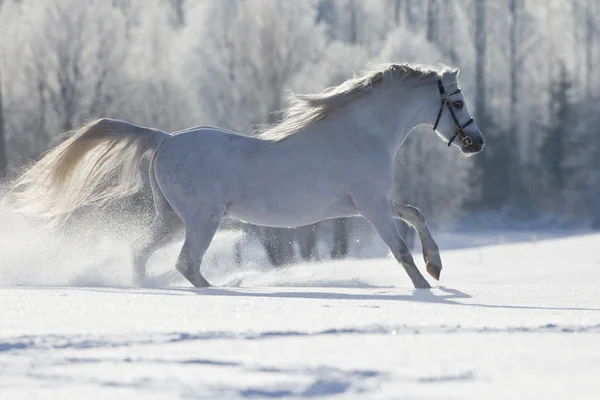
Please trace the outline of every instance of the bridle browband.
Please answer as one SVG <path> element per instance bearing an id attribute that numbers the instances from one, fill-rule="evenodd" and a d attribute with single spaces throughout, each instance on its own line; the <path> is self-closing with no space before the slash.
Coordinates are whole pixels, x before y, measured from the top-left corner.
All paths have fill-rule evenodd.
<path id="1" fill-rule="evenodd" d="M 461 125 L 457 118 L 450 102 L 449 97 L 462 92 L 460 88 L 450 94 L 446 94 L 443 84 L 442 80 L 440 78 L 437 83 L 439 92 L 441 97 L 441 104 L 433 130 L 436 131 L 442 115 L 444 108 L 447 107 L 452 117 L 457 128 L 457 130 L 451 138 L 448 143 L 449 148 L 460 133 L 461 137 L 461 142 L 464 147 L 470 147 L 473 143 L 473 139 L 464 132 L 464 129 L 475 121 L 472 117 L 465 125 Z"/>

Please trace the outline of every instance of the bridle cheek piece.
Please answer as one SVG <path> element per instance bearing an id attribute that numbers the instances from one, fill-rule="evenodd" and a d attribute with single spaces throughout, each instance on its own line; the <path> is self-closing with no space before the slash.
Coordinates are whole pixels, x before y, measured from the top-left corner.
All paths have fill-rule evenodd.
<path id="1" fill-rule="evenodd" d="M 438 88 L 441 98 L 441 104 L 433 130 L 436 131 L 444 109 L 447 107 L 457 128 L 457 130 L 448 142 L 448 146 L 449 148 L 460 133 L 461 137 L 461 142 L 464 147 L 469 147 L 474 143 L 472 138 L 464 132 L 464 129 L 475 121 L 472 117 L 465 125 L 461 125 L 457 118 L 449 100 L 449 97 L 456 94 L 461 93 L 461 88 L 449 94 L 446 94 L 442 80 L 438 79 Z"/>

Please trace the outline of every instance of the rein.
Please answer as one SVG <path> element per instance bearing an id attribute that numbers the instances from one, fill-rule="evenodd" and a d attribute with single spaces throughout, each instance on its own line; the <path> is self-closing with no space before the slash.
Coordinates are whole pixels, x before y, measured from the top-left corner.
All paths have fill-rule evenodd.
<path id="1" fill-rule="evenodd" d="M 460 133 L 461 137 L 461 142 L 464 147 L 470 147 L 473 143 L 473 139 L 464 132 L 464 129 L 475 121 L 472 117 L 465 125 L 461 125 L 457 118 L 450 102 L 449 97 L 462 92 L 460 88 L 450 94 L 446 94 L 443 84 L 442 80 L 440 78 L 437 83 L 439 92 L 441 97 L 441 104 L 433 130 L 436 131 L 442 115 L 444 108 L 448 108 L 456 126 L 457 130 L 447 144 L 449 148 Z"/>

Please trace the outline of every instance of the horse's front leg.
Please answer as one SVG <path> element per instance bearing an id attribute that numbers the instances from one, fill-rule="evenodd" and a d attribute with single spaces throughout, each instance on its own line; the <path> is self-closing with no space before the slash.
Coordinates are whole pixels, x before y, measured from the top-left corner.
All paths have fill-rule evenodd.
<path id="1" fill-rule="evenodd" d="M 427 289 L 431 287 L 416 267 L 412 256 L 408 247 L 396 229 L 394 222 L 392 211 L 387 199 L 376 199 L 378 200 L 357 201 L 355 200 L 359 213 L 369 221 L 383 241 L 387 244 L 395 258 L 400 262 L 409 276 L 415 288 Z"/>
<path id="2" fill-rule="evenodd" d="M 442 266 L 438 245 L 433 238 L 428 228 L 424 215 L 415 207 L 391 201 L 390 206 L 394 217 L 401 219 L 410 225 L 416 230 L 422 245 L 423 255 L 428 273 L 437 280 L 439 280 Z"/>

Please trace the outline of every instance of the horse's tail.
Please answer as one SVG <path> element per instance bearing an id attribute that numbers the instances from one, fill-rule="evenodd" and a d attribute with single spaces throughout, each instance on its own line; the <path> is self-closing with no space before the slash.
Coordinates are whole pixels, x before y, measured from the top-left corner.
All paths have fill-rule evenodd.
<path id="1" fill-rule="evenodd" d="M 138 163 L 147 155 L 151 156 L 156 154 L 162 142 L 170 136 L 162 131 L 137 126 L 123 121 L 108 119 L 100 119 L 91 122 L 74 131 L 64 142 L 47 152 L 41 159 L 22 174 L 12 186 L 11 195 L 18 211 L 42 218 L 50 225 L 61 225 L 80 207 L 89 205 L 102 206 L 113 200 L 129 196 L 141 190 L 143 183 Z"/>

